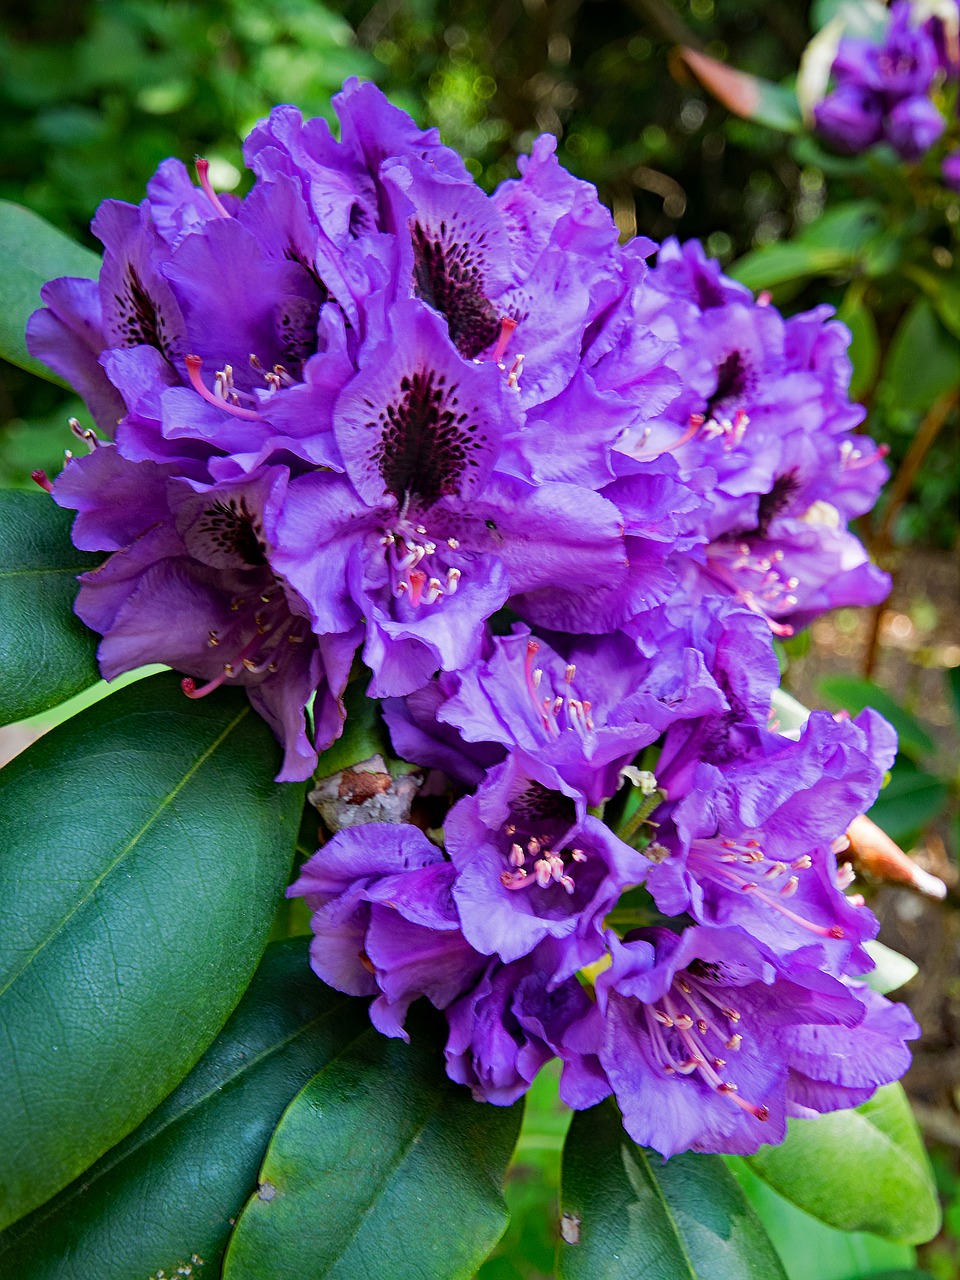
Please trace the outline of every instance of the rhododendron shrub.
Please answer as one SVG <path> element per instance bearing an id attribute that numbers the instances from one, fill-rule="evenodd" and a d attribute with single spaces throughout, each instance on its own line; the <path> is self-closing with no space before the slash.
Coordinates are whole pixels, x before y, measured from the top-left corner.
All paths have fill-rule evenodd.
<path id="1" fill-rule="evenodd" d="M 73 526 L 60 573 L 80 575 L 75 614 L 98 638 L 97 667 L 107 681 L 156 663 L 177 672 L 138 683 L 58 729 L 70 788 L 88 797 L 69 817 L 89 855 L 77 873 L 37 855 L 12 875 L 44 885 L 42 919 L 11 936 L 10 1000 L 42 999 L 62 1057 L 25 1086 L 14 1141 L 33 1148 L 31 1172 L 6 1194 L 13 1250 L 37 1250 L 44 1213 L 73 1231 L 71 1211 L 38 1207 L 80 1176 L 79 1202 L 127 1169 L 136 1195 L 160 1206 L 123 1155 L 166 1123 L 247 1072 L 250 1116 L 207 1117 L 219 1172 L 202 1251 L 185 1234 L 149 1261 L 156 1273 L 189 1275 L 224 1255 L 226 1276 L 269 1275 L 327 1274 L 305 1220 L 319 1213 L 342 1274 L 414 1275 L 407 1261 L 373 1263 L 375 1245 L 349 1225 L 354 1194 L 380 1224 L 399 1195 L 403 1249 L 424 1251 L 420 1276 L 471 1276 L 504 1227 L 498 1192 L 527 1091 L 552 1062 L 569 1109 L 618 1108 L 625 1136 L 671 1161 L 695 1152 L 710 1195 L 742 1196 L 716 1157 L 783 1143 L 789 1126 L 865 1104 L 904 1073 L 918 1028 L 908 1011 L 870 987 L 877 922 L 854 882 L 847 831 L 874 803 L 897 749 L 893 729 L 870 709 L 853 719 L 818 711 L 789 733 L 777 720 L 779 670 L 774 644 L 834 606 L 877 604 L 889 588 L 849 526 L 874 503 L 887 470 L 849 394 L 848 332 L 825 305 L 790 317 L 726 276 L 697 242 L 620 240 L 594 189 L 560 167 L 549 135 L 536 140 L 515 177 L 485 195 L 454 152 L 367 85 L 349 81 L 334 102 L 340 130 L 280 106 L 246 140 L 252 187 L 242 199 L 213 190 L 205 163 L 163 162 L 139 208 L 107 200 L 92 225 L 105 250 L 97 276 L 51 279 L 25 329 L 29 352 L 83 394 L 95 424 L 30 508 Z M 60 1141 L 42 1116 L 82 1046 L 68 995 L 93 987 L 110 1049 L 67 1090 Z M 12 766 L 19 813 L 46 830 L 30 760 Z M 175 1016 L 151 1056 L 131 1031 L 154 1000 Z M 752 1265 L 780 1266 L 752 1217 L 736 1247 Z M 54 626 L 89 671 L 88 634 L 63 609 Z M 275 942 L 227 1027 L 273 924 L 274 938 L 309 931 L 309 969 L 304 944 Z M 591 1219 L 570 1211 L 558 1261 L 591 1236 Z M 167 899 L 188 885 L 193 920 L 167 915 Z"/>

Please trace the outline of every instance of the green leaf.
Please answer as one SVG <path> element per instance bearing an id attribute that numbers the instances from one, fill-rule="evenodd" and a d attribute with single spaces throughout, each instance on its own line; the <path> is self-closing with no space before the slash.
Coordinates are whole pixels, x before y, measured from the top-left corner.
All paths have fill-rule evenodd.
<path id="1" fill-rule="evenodd" d="M 811 24 L 816 31 L 838 17 L 844 22 L 844 35 L 865 37 L 879 43 L 882 38 L 888 18 L 887 12 L 880 0 L 814 0 L 811 10 Z"/>
<path id="2" fill-rule="evenodd" d="M 932 739 L 913 716 L 902 707 L 885 691 L 870 681 L 850 676 L 838 675 L 824 678 L 819 682 L 818 691 L 825 700 L 855 716 L 867 707 L 872 707 L 885 717 L 897 731 L 899 751 L 917 759 L 936 750 Z"/>
<path id="3" fill-rule="evenodd" d="M 863 978 L 871 988 L 881 994 L 887 994 L 900 988 L 915 977 L 920 968 L 914 961 L 875 939 L 866 941 L 863 945 L 875 964 L 874 969 Z"/>
<path id="4" fill-rule="evenodd" d="M 851 268 L 856 262 L 855 254 L 841 248 L 820 246 L 796 241 L 784 241 L 759 248 L 748 253 L 728 269 L 728 274 L 754 291 L 808 278 L 812 276 L 833 274 Z"/>
<path id="5" fill-rule="evenodd" d="M 55 728 L 0 773 L 0 812 L 6 835 L 0 858 L 0 1027 L 0 1125 L 7 1157 L 0 1172 L 0 1228 L 48 1199 L 141 1122 L 202 1055 L 239 999 L 257 963 L 291 862 L 304 789 L 272 783 L 281 756 L 272 735 L 240 690 L 219 691 L 201 703 L 185 699 L 173 673 L 148 677 Z"/>
<path id="6" fill-rule="evenodd" d="M 895 332 L 886 361 L 881 387 L 882 396 L 896 409 L 924 412 L 943 394 L 960 384 L 960 343 L 942 324 L 929 300 L 921 297 L 908 311 Z"/>
<path id="7" fill-rule="evenodd" d="M 898 759 L 891 771 L 888 783 L 867 815 L 895 841 L 910 843 L 911 838 L 919 834 L 939 816 L 949 799 L 949 791 L 942 781 L 917 767 L 908 759 Z"/>
<path id="8" fill-rule="evenodd" d="M 827 1224 L 848 1231 L 867 1231 L 896 1242 L 924 1243 L 939 1231 L 941 1212 L 932 1172 L 920 1134 L 900 1083 L 883 1086 L 871 1100 L 854 1110 L 839 1111 L 811 1119 L 790 1119 L 786 1141 L 776 1147 L 763 1147 L 746 1161 L 752 1170 L 784 1197 Z"/>
<path id="9" fill-rule="evenodd" d="M 865 304 L 863 298 L 864 289 L 861 281 L 855 281 L 848 289 L 837 312 L 837 319 L 846 324 L 851 331 L 851 342 L 848 351 L 853 367 L 850 385 L 850 399 L 861 399 L 871 390 L 878 372 L 880 359 L 880 342 L 875 318 L 871 310 Z"/>
<path id="10" fill-rule="evenodd" d="M 828 1226 L 791 1204 L 755 1175 L 741 1157 L 725 1157 L 725 1162 L 734 1174 L 765 1227 L 781 1258 L 789 1280 L 866 1280 L 882 1268 L 912 1267 L 916 1260 L 916 1252 L 911 1246 L 889 1242 L 869 1233 L 840 1231 Z"/>
<path id="11" fill-rule="evenodd" d="M 556 1273 L 559 1280 L 751 1280 L 786 1280 L 775 1251 L 758 1219 L 720 1157 L 686 1153 L 667 1160 L 636 1145 L 625 1132 L 616 1106 L 609 1100 L 592 1109 L 575 1113 L 564 1152 L 561 1193 L 562 1223 Z"/>
<path id="12" fill-rule="evenodd" d="M 946 328 L 956 337 L 960 338 L 960 283 L 955 272 L 941 272 L 935 273 L 917 266 L 911 266 L 905 269 L 904 274 L 918 283 L 928 297 L 938 316 Z"/>
<path id="13" fill-rule="evenodd" d="M 474 1102 L 466 1089 L 451 1082 L 443 1072 L 444 1023 L 436 1013 L 417 1009 L 410 1019 L 411 1045 L 387 1038 L 371 1028 L 358 1043 L 318 1073 L 288 1108 L 272 1140 L 260 1174 L 260 1184 L 239 1219 L 226 1256 L 223 1280 L 355 1280 L 362 1276 L 409 1280 L 469 1280 L 507 1226 L 501 1183 L 521 1125 L 522 1105 L 504 1108 Z"/>
<path id="14" fill-rule="evenodd" d="M 46 366 L 29 355 L 25 344 L 24 332 L 28 317 L 41 305 L 40 288 L 47 280 L 60 276 L 69 276 L 96 279 L 100 268 L 100 257 L 76 243 L 32 211 L 8 201 L 0 201 L 0 252 L 4 265 L 0 277 L 0 356 L 41 377 L 65 385 Z"/>
<path id="15" fill-rule="evenodd" d="M 20 720 L 63 702 L 100 680 L 95 658 L 98 637 L 75 616 L 71 608 L 77 591 L 76 574 L 95 568 L 102 558 L 74 549 L 69 538 L 72 514 L 57 507 L 49 496 L 40 492 L 0 491 L 0 652 L 0 725 Z"/>
<path id="16" fill-rule="evenodd" d="M 272 1132 L 289 1102 L 312 1075 L 370 1028 L 365 1003 L 330 991 L 308 967 L 306 938 L 271 944 L 252 982 L 226 1026 L 194 1069 L 144 1123 L 59 1195 L 0 1236 L 0 1273 L 26 1280 L 122 1280 L 164 1272 L 172 1278 L 193 1259 L 198 1276 L 216 1273 L 233 1223 L 249 1195 Z"/>
<path id="17" fill-rule="evenodd" d="M 874 200 L 851 200 L 829 208 L 804 229 L 797 242 L 806 245 L 839 250 L 851 255 L 859 254 L 882 227 L 882 213 L 880 205 Z"/>

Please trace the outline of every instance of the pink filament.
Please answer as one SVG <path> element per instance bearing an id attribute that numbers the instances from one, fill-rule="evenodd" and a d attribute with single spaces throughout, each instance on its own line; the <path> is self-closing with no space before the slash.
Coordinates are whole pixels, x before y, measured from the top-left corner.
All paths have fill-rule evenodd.
<path id="1" fill-rule="evenodd" d="M 239 406 L 231 404 L 219 398 L 205 386 L 200 375 L 202 364 L 201 357 L 194 355 L 188 355 L 185 360 L 190 381 L 195 390 L 209 403 L 220 409 L 246 420 L 260 421 L 260 416 L 257 411 L 245 409 Z"/>

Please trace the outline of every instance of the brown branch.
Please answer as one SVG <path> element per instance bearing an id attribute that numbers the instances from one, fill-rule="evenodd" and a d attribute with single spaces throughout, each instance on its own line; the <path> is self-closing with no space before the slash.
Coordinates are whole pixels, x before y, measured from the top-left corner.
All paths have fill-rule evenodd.
<path id="1" fill-rule="evenodd" d="M 912 441 L 902 462 L 896 473 L 882 520 L 874 541 L 875 548 L 879 552 L 889 549 L 894 521 L 910 492 L 919 469 L 945 423 L 952 408 L 960 399 L 956 390 L 951 389 L 941 395 L 934 403 L 924 418 L 917 433 Z"/>

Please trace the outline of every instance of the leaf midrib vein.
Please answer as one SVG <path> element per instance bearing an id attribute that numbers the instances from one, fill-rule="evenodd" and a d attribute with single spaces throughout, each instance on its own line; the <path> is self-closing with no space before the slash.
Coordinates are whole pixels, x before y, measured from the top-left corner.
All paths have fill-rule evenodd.
<path id="1" fill-rule="evenodd" d="M 205 749 L 184 774 L 178 782 L 164 797 L 159 805 L 122 849 L 117 856 L 89 886 L 87 891 L 51 931 L 26 957 L 21 965 L 0 989 L 0 1001 L 32 964 L 39 954 L 47 947 L 73 917 L 93 896 L 102 884 L 134 848 L 145 834 L 199 770 L 222 744 L 251 709 L 247 706 L 228 724 L 209 747 Z"/>
<path id="2" fill-rule="evenodd" d="M 70 1194 L 49 1203 L 49 1212 L 30 1224 L 30 1228 L 11 1240 L 11 1247 L 16 1247 L 46 1221 L 60 1213 L 76 1197 L 89 1191 L 91 1187 L 160 1136 L 175 1129 L 216 1096 L 223 1094 L 243 1077 L 333 1016 L 341 1013 L 346 1000 L 341 1000 L 336 1006 L 302 1024 L 296 1030 L 241 1064 L 232 1073 L 213 1085 L 182 1110 L 171 1116 L 159 1126 L 143 1134 L 139 1141 L 127 1147 L 112 1160 L 97 1168 L 94 1177 L 86 1178 L 79 1187 L 76 1181 Z M 369 1029 L 365 1028 L 339 1049 L 336 1057 L 349 1050 Z M 0 1238 L 0 1257 L 6 1251 Z"/>
<path id="3" fill-rule="evenodd" d="M 688 1269 L 690 1280 L 698 1280 L 698 1274 L 691 1258 L 687 1250 L 676 1218 L 650 1166 L 650 1162 L 645 1152 L 637 1147 L 637 1154 L 640 1166 L 644 1176 L 660 1203 L 669 1224 L 672 1229 L 681 1255 Z"/>

